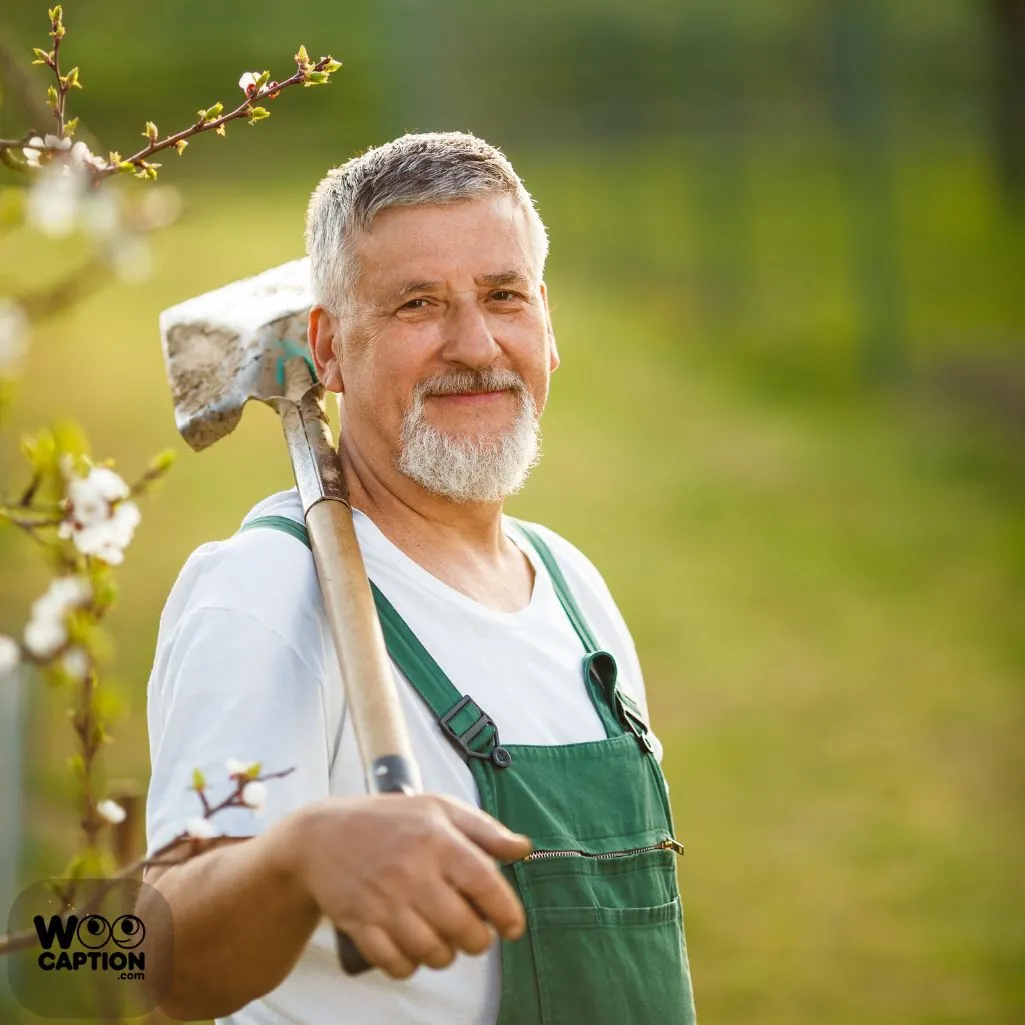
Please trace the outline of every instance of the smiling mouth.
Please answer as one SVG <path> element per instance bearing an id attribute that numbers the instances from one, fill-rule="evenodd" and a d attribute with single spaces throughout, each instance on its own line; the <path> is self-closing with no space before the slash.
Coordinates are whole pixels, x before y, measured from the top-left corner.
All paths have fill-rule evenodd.
<path id="1" fill-rule="evenodd" d="M 502 390 L 486 391 L 455 392 L 435 394 L 430 396 L 432 398 L 453 400 L 465 403 L 477 403 L 493 401 L 510 392 L 510 389 L 500 389 Z"/>

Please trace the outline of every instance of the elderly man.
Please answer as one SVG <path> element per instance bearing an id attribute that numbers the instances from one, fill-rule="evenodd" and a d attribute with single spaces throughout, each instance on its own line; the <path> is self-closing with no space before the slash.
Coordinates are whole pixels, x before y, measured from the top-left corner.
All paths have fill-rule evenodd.
<path id="1" fill-rule="evenodd" d="M 472 135 L 407 135 L 332 170 L 312 195 L 306 227 L 314 294 L 307 339 L 320 381 L 339 396 L 341 452 L 358 535 L 428 797 L 368 796 L 310 557 L 296 491 L 278 493 L 255 506 L 234 538 L 201 546 L 185 564 L 162 616 L 148 701 L 152 772 L 147 814 L 149 850 L 168 843 L 198 811 L 190 783 L 194 765 L 223 780 L 226 759 L 250 758 L 293 773 L 269 783 L 266 815 L 235 808 L 214 819 L 220 833 L 199 856 L 146 873 L 173 911 L 175 972 L 163 1009 L 183 1019 L 218 1017 L 238 1025 L 378 1023 L 419 1025 L 692 1022 L 694 1015 L 675 866 L 677 851 L 658 744 L 648 727 L 640 666 L 628 631 L 599 573 L 576 548 L 551 531 L 504 516 L 503 499 L 520 489 L 538 458 L 539 420 L 558 359 L 543 274 L 548 236 L 528 193 L 503 154 Z M 347 977 L 335 957 L 334 926 L 346 932 L 376 970 Z"/>

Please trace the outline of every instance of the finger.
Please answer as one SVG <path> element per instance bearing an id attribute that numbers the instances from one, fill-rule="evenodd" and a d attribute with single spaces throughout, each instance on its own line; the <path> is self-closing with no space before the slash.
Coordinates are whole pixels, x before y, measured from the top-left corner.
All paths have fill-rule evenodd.
<path id="1" fill-rule="evenodd" d="M 490 815 L 475 808 L 457 801 L 445 799 L 444 804 L 445 811 L 454 825 L 480 848 L 498 860 L 508 861 L 521 859 L 531 852 L 532 846 L 530 839 L 522 834 L 512 832 Z"/>
<path id="2" fill-rule="evenodd" d="M 516 939 L 524 932 L 525 918 L 522 905 L 516 893 L 495 865 L 479 848 L 467 844 L 461 849 L 457 848 L 446 867 L 446 877 L 459 892 L 472 903 L 482 917 L 494 924 L 500 935 L 508 939 Z"/>
<path id="3" fill-rule="evenodd" d="M 438 934 L 436 930 L 414 909 L 408 906 L 399 907 L 389 931 L 392 939 L 401 952 L 408 958 L 418 964 L 424 964 L 437 969 L 448 967 L 456 957 L 456 950 Z"/>
<path id="4" fill-rule="evenodd" d="M 458 892 L 450 886 L 441 885 L 423 889 L 417 897 L 416 908 L 422 918 L 429 923 L 442 939 L 458 949 L 472 955 L 483 953 L 493 944 L 496 938 L 495 931 L 476 909 Z"/>
<path id="5" fill-rule="evenodd" d="M 390 976 L 397 979 L 409 978 L 419 965 L 401 951 L 385 930 L 378 926 L 362 926 L 347 929 L 348 934 L 368 962 L 381 969 Z"/>

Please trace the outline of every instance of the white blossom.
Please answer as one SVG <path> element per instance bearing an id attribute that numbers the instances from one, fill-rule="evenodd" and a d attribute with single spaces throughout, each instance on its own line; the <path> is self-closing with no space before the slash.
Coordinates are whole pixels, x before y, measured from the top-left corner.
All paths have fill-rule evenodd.
<path id="1" fill-rule="evenodd" d="M 76 645 L 71 648 L 62 656 L 61 667 L 65 674 L 72 679 L 79 682 L 85 680 L 89 672 L 91 661 L 88 653 L 83 647 Z"/>
<path id="2" fill-rule="evenodd" d="M 24 355 L 27 348 L 29 321 L 27 314 L 21 306 L 13 300 L 5 297 L 0 297 L 0 374 L 15 367 Z"/>
<path id="3" fill-rule="evenodd" d="M 87 478 L 82 479 L 89 487 L 103 498 L 109 501 L 115 501 L 129 496 L 130 490 L 127 484 L 114 470 L 104 466 L 92 467 Z"/>
<path id="4" fill-rule="evenodd" d="M 225 763 L 226 769 L 229 776 L 249 775 L 250 771 L 258 766 L 258 762 L 248 762 L 230 758 Z"/>
<path id="5" fill-rule="evenodd" d="M 186 832 L 191 837 L 201 839 L 208 839 L 218 835 L 214 826 L 208 819 L 200 817 L 189 818 L 186 824 Z"/>
<path id="6" fill-rule="evenodd" d="M 43 138 L 33 135 L 28 141 L 28 145 L 21 150 L 28 166 L 38 168 L 49 162 L 55 155 L 72 151 L 72 141 L 70 137 L 61 138 L 52 134 L 48 134 Z"/>
<path id="7" fill-rule="evenodd" d="M 110 799 L 105 799 L 98 802 L 97 811 L 101 817 L 111 824 L 119 824 L 125 820 L 126 816 L 126 811 L 121 805 Z"/>
<path id="8" fill-rule="evenodd" d="M 20 663 L 21 653 L 20 647 L 14 639 L 6 635 L 0 634 L 0 679 L 11 671 Z"/>
<path id="9" fill-rule="evenodd" d="M 120 564 L 123 560 L 123 550 L 131 541 L 135 528 L 141 520 L 141 514 L 135 502 L 126 500 L 131 491 L 122 478 L 108 467 L 92 467 L 87 477 L 74 477 L 68 481 L 67 496 L 68 514 L 57 531 L 60 538 L 73 538 L 76 547 L 84 554 L 93 555 L 112 565 Z"/>
<path id="10" fill-rule="evenodd" d="M 258 83 L 261 76 L 255 72 L 246 72 L 240 78 L 238 83 L 241 90 L 249 97 L 256 93 L 259 88 Z"/>
<path id="11" fill-rule="evenodd" d="M 41 163 L 40 159 L 43 154 L 44 140 L 38 136 L 34 136 L 29 139 L 29 147 L 23 148 L 22 152 L 28 165 L 32 167 L 40 167 Z"/>
<path id="12" fill-rule="evenodd" d="M 53 656 L 68 640 L 67 629 L 62 619 L 41 618 L 31 620 L 25 628 L 24 637 L 25 646 L 36 658 L 47 659 Z"/>
<path id="13" fill-rule="evenodd" d="M 92 555 L 111 565 L 120 565 L 124 559 L 124 549 L 131 542 L 135 528 L 141 520 L 141 514 L 135 502 L 125 501 L 117 504 L 108 520 L 73 531 L 75 545 L 83 554 Z"/>
<path id="14" fill-rule="evenodd" d="M 35 620 L 50 619 L 59 619 L 72 609 L 86 604 L 92 599 L 92 586 L 87 577 L 77 575 L 54 578 L 45 593 L 33 602 L 31 618 Z"/>
<path id="15" fill-rule="evenodd" d="M 52 237 L 65 237 L 71 233 L 77 223 L 80 204 L 84 196 L 87 184 L 86 175 L 81 168 L 73 168 L 67 162 L 60 164 L 51 164 L 43 168 L 36 176 L 28 197 L 26 209 L 26 220 L 43 233 Z"/>
<path id="16" fill-rule="evenodd" d="M 78 141 L 71 146 L 69 156 L 69 164 L 72 169 L 81 169 L 104 170 L 108 165 L 104 159 L 92 153 L 86 143 L 82 141 Z"/>
<path id="17" fill-rule="evenodd" d="M 87 578 L 80 576 L 64 576 L 52 579 L 47 591 L 32 603 L 30 620 L 25 629 L 24 636 L 25 647 L 37 658 L 46 659 L 51 657 L 68 642 L 68 632 L 64 617 L 74 608 L 86 605 L 92 599 L 92 587 Z"/>
<path id="18" fill-rule="evenodd" d="M 241 796 L 243 804 L 260 814 L 264 812 L 266 807 L 267 793 L 267 788 L 265 783 L 257 780 L 251 780 L 244 785 Z"/>

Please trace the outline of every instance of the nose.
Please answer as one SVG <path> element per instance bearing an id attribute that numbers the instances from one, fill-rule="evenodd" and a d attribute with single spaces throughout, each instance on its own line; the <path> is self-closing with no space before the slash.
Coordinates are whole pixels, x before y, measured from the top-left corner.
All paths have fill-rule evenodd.
<path id="1" fill-rule="evenodd" d="M 491 366 L 502 350 L 492 332 L 490 323 L 475 294 L 463 294 L 454 297 L 446 312 L 444 327 L 444 343 L 441 355 L 446 361 L 476 370 Z"/>

